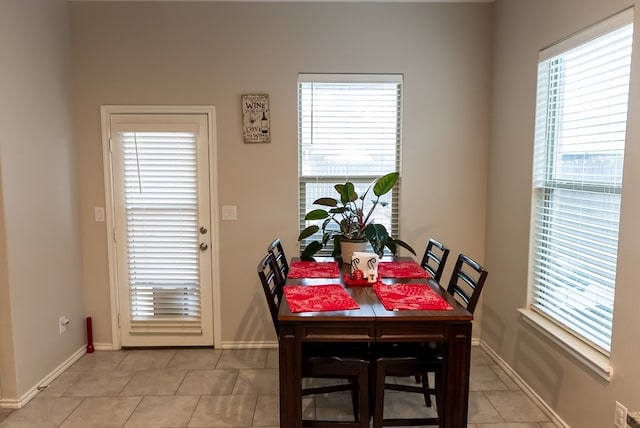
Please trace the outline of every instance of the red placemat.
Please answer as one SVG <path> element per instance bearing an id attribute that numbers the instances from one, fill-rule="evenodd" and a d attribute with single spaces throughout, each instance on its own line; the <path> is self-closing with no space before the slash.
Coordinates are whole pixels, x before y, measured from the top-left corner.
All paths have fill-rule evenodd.
<path id="1" fill-rule="evenodd" d="M 344 289 L 340 284 L 326 284 L 313 286 L 309 285 L 305 286 L 296 285 L 283 287 L 287 302 L 292 312 L 306 312 L 331 311 L 355 309 L 359 309 L 359 305 L 355 301 Z"/>
<path id="2" fill-rule="evenodd" d="M 431 278 L 431 275 L 425 270 L 415 261 L 397 261 L 395 262 L 380 262 L 378 265 L 378 276 L 388 278 Z"/>
<path id="3" fill-rule="evenodd" d="M 391 285 L 382 283 L 372 285 L 378 298 L 387 310 L 449 310 L 453 308 L 440 296 L 430 288 L 428 284 L 395 284 Z"/>
<path id="4" fill-rule="evenodd" d="M 289 278 L 339 278 L 340 276 L 338 264 L 337 262 L 316 262 L 298 261 L 291 263 L 289 272 L 287 276 Z"/>

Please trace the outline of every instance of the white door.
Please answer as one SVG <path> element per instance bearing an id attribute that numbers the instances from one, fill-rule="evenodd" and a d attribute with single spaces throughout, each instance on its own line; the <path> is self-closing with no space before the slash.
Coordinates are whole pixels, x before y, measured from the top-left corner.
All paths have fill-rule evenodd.
<path id="1" fill-rule="evenodd" d="M 211 274 L 212 256 L 209 174 L 209 135 L 207 114 L 111 114 L 110 119 L 110 139 L 114 240 L 120 341 L 122 346 L 213 346 L 212 285 Z"/>

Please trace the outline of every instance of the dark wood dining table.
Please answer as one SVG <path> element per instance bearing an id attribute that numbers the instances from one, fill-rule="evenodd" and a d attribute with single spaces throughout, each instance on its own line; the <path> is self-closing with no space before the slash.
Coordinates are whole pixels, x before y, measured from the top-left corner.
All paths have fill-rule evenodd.
<path id="1" fill-rule="evenodd" d="M 463 307 L 442 287 L 433 279 L 383 278 L 382 282 L 389 284 L 398 283 L 427 283 L 452 306 L 452 310 L 406 310 L 392 311 L 386 310 L 370 286 L 346 286 L 342 274 L 350 271 L 350 265 L 343 265 L 340 278 L 287 278 L 286 285 L 314 285 L 334 283 L 342 284 L 348 293 L 359 305 L 359 309 L 339 311 L 307 312 L 293 313 L 285 300 L 280 306 L 278 318 L 279 332 L 280 428 L 299 428 L 302 423 L 302 405 L 301 342 L 442 342 L 444 349 L 442 392 L 443 399 L 439 406 L 440 428 L 467 428 L 472 320 L 473 316 Z M 395 260 L 413 260 L 409 258 L 399 258 Z"/>

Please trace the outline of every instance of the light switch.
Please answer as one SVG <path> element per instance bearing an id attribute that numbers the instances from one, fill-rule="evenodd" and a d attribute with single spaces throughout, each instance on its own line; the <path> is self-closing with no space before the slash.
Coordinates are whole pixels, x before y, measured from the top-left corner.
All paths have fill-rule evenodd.
<path id="1" fill-rule="evenodd" d="M 105 212 L 104 207 L 95 207 L 94 210 L 95 221 L 98 222 L 104 222 L 105 220 Z"/>
<path id="2" fill-rule="evenodd" d="M 237 207 L 235 206 L 223 206 L 222 209 L 222 220 L 237 220 Z"/>

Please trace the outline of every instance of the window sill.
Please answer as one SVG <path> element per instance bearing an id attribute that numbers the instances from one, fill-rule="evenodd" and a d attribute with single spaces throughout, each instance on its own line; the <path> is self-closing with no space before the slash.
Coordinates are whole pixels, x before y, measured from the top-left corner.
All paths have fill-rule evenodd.
<path id="1" fill-rule="evenodd" d="M 609 358 L 595 350 L 564 330 L 535 312 L 528 309 L 518 309 L 524 320 L 527 324 L 534 328 L 588 368 L 606 380 L 610 382 L 613 374 L 613 369 L 609 364 Z"/>

